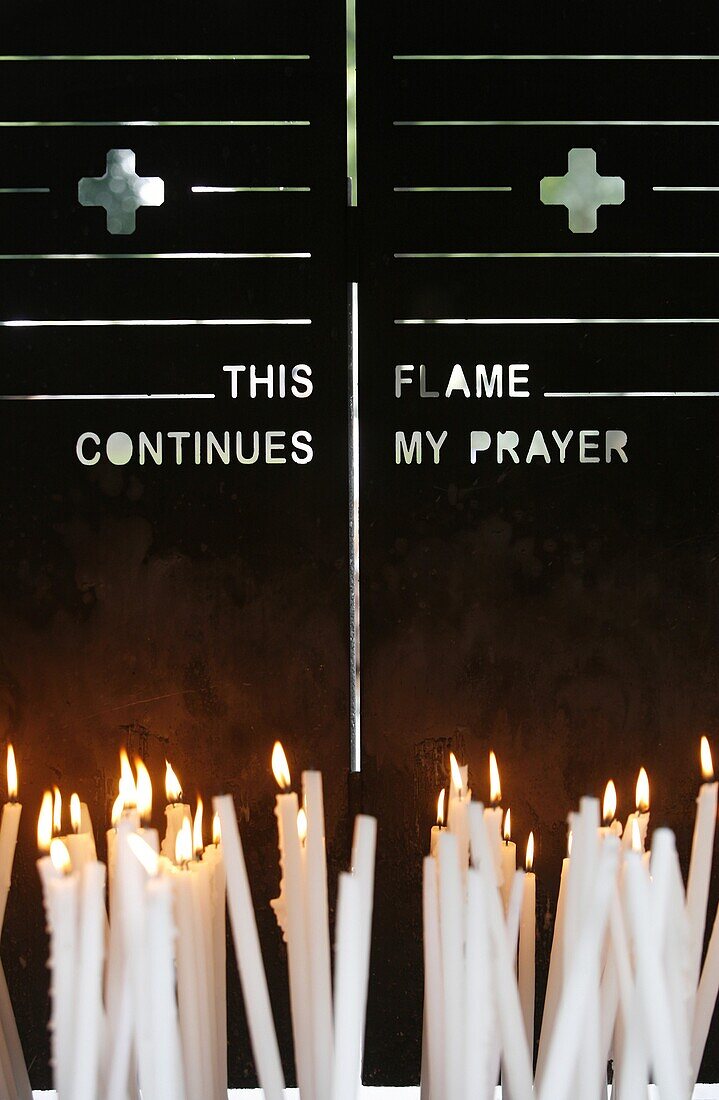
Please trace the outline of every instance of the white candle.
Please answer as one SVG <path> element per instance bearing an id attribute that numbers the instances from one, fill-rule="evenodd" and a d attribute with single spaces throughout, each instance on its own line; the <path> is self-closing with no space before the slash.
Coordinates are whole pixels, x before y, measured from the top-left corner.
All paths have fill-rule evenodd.
<path id="1" fill-rule="evenodd" d="M 519 945 L 519 961 L 518 968 L 520 999 L 525 1029 L 530 1052 L 534 1050 L 535 975 L 536 925 L 536 876 L 533 870 L 534 858 L 534 836 L 531 832 L 527 845 L 526 864 L 526 874 L 524 879 L 520 922 Z"/>
<path id="2" fill-rule="evenodd" d="M 220 1098 L 217 1082 L 218 1061 L 215 1046 L 216 1038 L 214 980 L 214 961 L 212 945 L 211 892 L 210 868 L 208 864 L 195 861 L 190 864 L 188 870 L 192 880 L 192 891 L 196 980 L 196 994 L 200 1009 L 200 1025 L 199 1042 L 201 1058 L 201 1072 L 205 1087 L 204 1096 Z"/>
<path id="3" fill-rule="evenodd" d="M 3 808 L 2 821 L 0 825 L 0 933 L 2 929 L 11 881 L 17 837 L 22 807 L 17 801 L 18 785 L 17 769 L 13 747 L 9 744 L 7 754 L 7 779 L 8 801 Z M 9 1068 L 8 1075 L 14 1088 L 14 1095 L 20 1100 L 32 1100 L 32 1093 L 11 1001 L 3 969 L 0 962 L 0 1030 L 4 1041 L 3 1060 Z"/>
<path id="4" fill-rule="evenodd" d="M 0 826 L 0 930 L 2 929 L 7 901 L 11 883 L 11 878 L 20 819 L 22 811 L 22 805 L 16 801 L 17 793 L 17 776 L 15 768 L 15 760 L 12 746 L 8 747 L 8 793 L 9 801 L 3 806 L 2 819 Z"/>
<path id="5" fill-rule="evenodd" d="M 592 998 L 597 999 L 599 991 L 598 960 L 607 924 L 618 864 L 619 840 L 610 835 L 603 844 L 591 886 L 589 901 L 576 943 L 576 950 L 564 959 L 564 981 L 558 1010 L 552 1033 L 539 1095 L 540 1100 L 567 1100 L 575 1084 L 575 1075 L 578 1065 L 580 1074 L 584 1072 L 585 1030 L 588 1005 Z M 599 1078 L 596 1074 L 586 1084 L 596 1095 Z M 572 863 L 577 855 L 575 831 Z M 575 826 L 580 815 L 575 815 Z"/>
<path id="6" fill-rule="evenodd" d="M 638 852 L 631 851 L 625 855 L 625 873 L 627 906 L 636 961 L 638 994 L 641 1013 L 646 1030 L 655 1078 L 661 1095 L 669 1097 L 682 1097 L 688 1091 L 690 1074 L 688 1050 L 681 1051 L 677 1045 L 662 956 L 662 945 L 658 937 L 649 878 Z"/>
<path id="7" fill-rule="evenodd" d="M 76 1019 L 73 1060 L 73 1100 L 96 1100 L 98 1094 L 101 1044 L 104 1037 L 104 1015 L 102 1001 L 102 986 L 105 939 L 105 866 L 98 862 L 89 862 L 85 866 L 80 887 L 80 911 L 78 961 L 75 1004 Z"/>
<path id="8" fill-rule="evenodd" d="M 507 1085 L 513 1100 L 532 1100 L 532 1065 L 523 1024 L 516 975 L 515 958 L 511 952 L 502 911 L 501 898 L 492 875 L 493 854 L 482 803 L 472 803 L 469 810 L 470 835 L 473 866 L 482 873 L 493 960 L 494 985 L 502 1048 L 502 1063 Z"/>
<path id="9" fill-rule="evenodd" d="M 439 914 L 437 859 L 430 855 L 423 860 L 423 947 L 424 969 L 424 1023 L 427 1060 L 423 1085 L 430 1100 L 440 1100 L 444 1094 L 444 1038 L 442 973 Z"/>
<path id="10" fill-rule="evenodd" d="M 182 801 L 182 787 L 179 780 L 170 763 L 166 759 L 165 791 L 166 790 L 167 805 L 165 809 L 166 823 L 166 830 L 160 852 L 169 859 L 174 861 L 176 848 L 177 836 L 184 820 L 188 820 L 192 825 L 192 818 L 190 806 Z"/>
<path id="11" fill-rule="evenodd" d="M 360 954 L 360 989 L 362 1000 L 360 1008 L 360 1017 L 363 1034 L 366 1014 L 369 974 L 373 909 L 375 877 L 375 864 L 377 829 L 377 822 L 375 818 L 367 815 L 360 814 L 355 817 L 351 857 L 352 874 L 359 880 L 362 915 Z"/>
<path id="12" fill-rule="evenodd" d="M 502 831 L 501 786 L 496 756 L 492 750 L 489 759 L 490 783 L 490 806 L 484 810 L 484 818 L 495 868 L 496 880 L 501 889 L 503 880 L 502 863 Z"/>
<path id="13" fill-rule="evenodd" d="M 149 1017 L 152 1037 L 153 1063 L 153 1089 L 149 1100 L 185 1100 L 185 1090 L 182 1066 L 176 998 L 173 947 L 176 934 L 172 914 L 172 887 L 169 874 L 152 877 L 146 884 L 147 988 L 150 1002 Z"/>
<path id="14" fill-rule="evenodd" d="M 176 949 L 178 1006 L 185 1080 L 188 1098 L 211 1096 L 212 1082 L 208 1081 L 204 1071 L 202 1041 L 203 1029 L 201 1015 L 206 1009 L 206 1005 L 199 996 L 198 984 L 198 973 L 200 962 L 197 956 L 200 946 L 196 939 L 197 933 L 195 910 L 193 876 L 186 868 L 192 856 L 192 840 L 189 825 L 185 822 L 178 833 L 175 861 L 179 867 L 172 876 L 174 903 L 174 917 L 178 932 Z"/>
<path id="15" fill-rule="evenodd" d="M 503 839 L 500 853 L 501 857 L 501 890 L 505 913 L 508 911 L 509 901 L 516 868 L 516 844 L 511 841 L 511 814 L 508 808 L 504 818 Z"/>
<path id="16" fill-rule="evenodd" d="M 73 869 L 82 877 L 83 870 L 87 864 L 96 859 L 95 847 L 92 834 L 82 830 L 82 805 L 77 794 L 72 794 L 70 802 L 70 813 L 73 832 L 62 837 L 70 854 Z"/>
<path id="17" fill-rule="evenodd" d="M 439 794 L 437 804 L 437 813 L 436 824 L 431 828 L 430 837 L 430 856 L 436 856 L 438 847 L 439 838 L 445 825 L 445 790 L 443 787 Z"/>
<path id="18" fill-rule="evenodd" d="M 469 860 L 469 832 L 467 812 L 471 797 L 471 791 L 468 786 L 468 768 L 464 766 L 459 766 L 454 753 L 450 753 L 450 771 L 451 777 L 447 821 L 447 828 L 457 837 L 460 866 L 463 877 L 466 876 Z"/>
<path id="19" fill-rule="evenodd" d="M 258 1079 L 267 1100 L 284 1100 L 284 1081 L 259 941 L 253 905 L 232 796 L 216 796 L 212 802 L 221 822 L 223 852 L 227 881 L 227 899 L 250 1036 Z"/>
<path id="20" fill-rule="evenodd" d="M 704 780 L 698 796 L 686 896 L 686 906 L 689 923 L 689 973 L 695 989 L 699 981 L 704 942 L 705 925 L 713 856 L 719 785 L 713 781 L 713 766 L 710 748 L 706 737 L 701 738 L 701 761 Z"/>
<path id="21" fill-rule="evenodd" d="M 340 876 L 337 925 L 334 1027 L 335 1055 L 332 1081 L 332 1100 L 355 1100 L 360 1090 L 369 971 L 377 820 L 364 814 L 355 818 L 352 848 L 352 874 Z"/>
<path id="22" fill-rule="evenodd" d="M 464 1007 L 465 1001 L 464 984 L 466 977 L 463 961 L 464 949 L 464 907 L 459 846 L 457 837 L 448 830 L 439 839 L 439 887 L 440 939 L 442 970 L 442 994 L 444 1029 L 444 1097 L 458 1097 L 464 1094 L 464 1073 L 465 1063 L 464 1040 Z"/>
<path id="23" fill-rule="evenodd" d="M 111 945 L 115 996 L 110 1008 L 114 1013 L 123 997 L 125 988 L 130 988 L 133 1046 L 125 1073 L 129 1074 L 134 1049 L 140 1089 L 148 1091 L 150 1086 L 152 1057 L 149 1022 L 147 1018 L 148 1004 L 146 995 L 144 925 L 144 898 L 146 874 L 131 848 L 130 838 L 137 834 L 137 812 L 125 813 L 118 824 L 115 880 L 117 899 L 114 915 L 117 924 L 115 942 Z M 117 1050 L 122 1053 L 127 1048 L 121 1043 Z M 119 1066 L 117 1072 L 121 1076 Z"/>
<path id="24" fill-rule="evenodd" d="M 480 870 L 469 869 L 467 885 L 467 908 L 465 1012 L 465 1072 L 464 1076 L 465 1100 L 473 1100 L 477 1097 L 484 1098 L 490 1091 L 494 1092 L 494 1083 L 497 1077 L 496 1030 L 494 1015 L 495 995 L 485 888 Z"/>
<path id="25" fill-rule="evenodd" d="M 50 1027 L 51 1031 L 54 1085 L 60 1097 L 71 1097 L 73 1093 L 73 1071 L 75 1000 L 75 986 L 77 967 L 78 876 L 71 872 L 69 854 L 62 841 L 55 839 L 51 847 L 51 859 L 58 874 L 48 878 L 46 884 L 46 899 L 50 930 L 50 954 L 52 1010 Z"/>
<path id="26" fill-rule="evenodd" d="M 362 911 L 361 882 L 350 873 L 341 873 L 339 877 L 337 912 L 334 1019 L 335 1050 L 332 1071 L 332 1095 L 335 1100 L 356 1100 L 359 1091 L 361 1064 L 361 1048 L 363 1033 L 361 1010 L 361 973 Z"/>
<path id="27" fill-rule="evenodd" d="M 219 1094 L 227 1092 L 227 1011 L 226 988 L 226 880 L 220 833 L 219 820 L 216 814 L 213 823 L 213 844 L 204 850 L 203 861 L 210 867 L 211 877 L 211 910 L 215 1008 L 216 1049 L 217 1057 L 217 1084 Z"/>
<path id="28" fill-rule="evenodd" d="M 300 1093 L 307 1097 L 313 1094 L 313 1060 L 312 1019 L 306 1008 L 306 1000 L 310 986 L 310 973 L 307 947 L 308 943 L 302 859 L 298 829 L 298 800 L 296 792 L 277 794 L 275 813 L 277 818 L 281 873 L 280 895 L 273 905 L 287 944 L 289 983 L 295 1064 Z M 289 785 L 289 772 L 283 752 L 285 773 L 274 772 L 283 788 Z"/>
<path id="29" fill-rule="evenodd" d="M 639 773 L 636 786 L 635 799 L 636 810 L 629 815 L 623 833 L 623 844 L 626 850 L 632 847 L 633 824 L 636 820 L 638 824 L 642 853 L 645 849 L 649 820 L 649 782 L 646 770 L 642 767 Z"/>
<path id="30" fill-rule="evenodd" d="M 310 998 L 312 1017 L 314 1049 L 314 1081 L 316 1100 L 330 1100 L 332 1081 L 333 1025 L 332 989 L 327 882 L 325 826 L 322 779 L 319 771 L 305 771 L 302 775 L 303 801 L 307 824 L 305 847 L 305 897 L 307 921 L 308 950 L 310 969 Z"/>

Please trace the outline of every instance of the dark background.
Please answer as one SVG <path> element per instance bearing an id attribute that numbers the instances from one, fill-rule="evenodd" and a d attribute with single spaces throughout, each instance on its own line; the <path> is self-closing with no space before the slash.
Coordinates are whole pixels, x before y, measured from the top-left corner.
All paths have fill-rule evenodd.
<path id="1" fill-rule="evenodd" d="M 0 195 L 0 253 L 37 257 L 0 260 L 0 319 L 312 317 L 307 327 L 0 328 L 2 393 L 216 390 L 215 402 L 0 404 L 0 708 L 19 755 L 24 816 L 3 940 L 3 958 L 35 1087 L 49 1085 L 46 950 L 35 871 L 35 822 L 41 791 L 55 782 L 86 797 L 100 834 L 114 797 L 120 744 L 143 753 L 156 781 L 156 824 L 161 823 L 163 758 L 169 754 L 190 795 L 230 789 L 240 810 L 288 1081 L 293 1077 L 283 949 L 267 902 L 277 889 L 270 748 L 281 735 L 295 771 L 312 764 L 325 770 L 331 882 L 348 858 L 349 812 L 362 807 L 380 817 L 378 884 L 365 1070 L 367 1082 L 405 1084 L 418 1080 L 421 1012 L 420 868 L 450 747 L 469 761 L 475 795 L 487 797 L 487 751 L 496 750 L 520 852 L 532 827 L 538 841 L 539 991 L 543 983 L 568 811 L 613 775 L 626 817 L 640 764 L 651 773 L 653 824 L 672 824 L 686 868 L 702 731 L 719 747 L 715 652 L 717 623 L 715 405 L 712 400 L 549 401 L 542 389 L 715 389 L 718 325 L 397 326 L 400 318 L 718 318 L 715 258 L 395 259 L 399 252 L 719 252 L 719 196 L 653 194 L 655 185 L 719 185 L 718 130 L 688 126 L 397 127 L 406 120 L 708 120 L 717 117 L 717 61 L 564 60 L 398 61 L 395 54 L 710 54 L 719 48 L 705 12 L 663 2 L 625 7 L 376 3 L 357 3 L 359 207 L 346 212 L 345 15 L 341 2 L 154 5 L 145 10 L 7 3 L 0 17 L 0 51 L 12 55 L 310 54 L 310 60 L 158 61 L 0 61 L 0 121 L 309 119 L 310 127 L 0 127 L 0 187 L 50 186 L 51 195 Z M 310 466 L 79 467 L 73 451 L 78 432 L 267 429 L 310 429 L 316 455 Z M 349 729 L 347 280 L 359 281 L 363 771 L 347 783 Z M 470 429 L 619 428 L 629 433 L 629 466 L 469 466 Z M 394 363 L 422 361 L 445 380 L 453 362 L 530 362 L 531 400 L 424 400 L 393 397 Z M 165 179 L 165 206 L 140 210 L 133 237 L 109 237 L 102 211 L 77 206 L 77 180 L 102 173 L 108 148 L 133 148 L 139 173 Z M 626 178 L 626 203 L 601 210 L 595 235 L 570 235 L 565 210 L 538 204 L 540 177 L 563 174 L 573 146 L 595 148 L 599 173 Z M 222 363 L 310 362 L 316 390 L 307 401 L 229 401 Z M 50 253 L 311 251 L 310 260 L 49 260 Z M 394 432 L 449 429 L 441 466 L 395 467 Z M 234 969 L 230 959 L 231 1084 L 255 1082 Z M 311 186 L 311 193 L 191 195 L 191 185 Z M 511 194 L 407 194 L 393 187 L 509 185 Z M 719 1076 L 719 1046 L 715 1029 L 701 1077 Z"/>

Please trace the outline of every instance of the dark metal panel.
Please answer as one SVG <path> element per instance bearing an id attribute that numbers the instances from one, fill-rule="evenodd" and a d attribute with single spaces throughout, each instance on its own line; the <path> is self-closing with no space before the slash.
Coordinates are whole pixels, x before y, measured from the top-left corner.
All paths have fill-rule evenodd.
<path id="1" fill-rule="evenodd" d="M 620 16 L 583 5 L 546 7 L 398 4 L 358 7 L 358 89 L 362 255 L 360 289 L 361 560 L 364 784 L 367 805 L 379 813 L 382 838 L 366 1070 L 373 1083 L 418 1080 L 422 1004 L 420 869 L 451 746 L 468 760 L 476 796 L 487 798 L 487 751 L 495 748 L 520 852 L 532 827 L 539 842 L 540 975 L 546 963 L 566 816 L 583 792 L 600 794 L 611 773 L 618 785 L 623 815 L 631 809 L 636 771 L 645 762 L 652 776 L 655 821 L 673 825 L 684 862 L 690 842 L 687 809 L 695 795 L 698 734 L 717 736 L 717 398 L 716 258 L 665 258 L 659 252 L 715 252 L 719 193 L 653 191 L 654 186 L 719 186 L 715 128 L 684 125 L 716 115 L 715 61 L 595 61 L 585 55 L 715 53 L 715 28 L 678 4 L 634 5 Z M 623 203 L 599 208 L 596 232 L 570 233 L 567 208 L 540 202 L 540 179 L 565 175 L 570 148 L 593 148 L 599 174 L 625 179 Z M 498 397 L 474 396 L 476 364 L 529 364 L 525 398 Z M 421 465 L 395 461 L 397 431 L 423 433 L 425 459 Z M 392 55 L 542 55 L 543 60 L 396 61 Z M 626 433 L 628 462 L 606 460 L 606 431 Z M 471 394 L 443 396 L 455 363 L 464 366 Z M 394 188 L 508 186 L 512 191 L 408 193 Z M 598 463 L 578 462 L 581 431 L 600 443 Z M 517 435 L 516 458 L 497 459 L 497 436 L 510 431 Z M 397 253 L 501 253 L 485 258 L 400 258 Z M 483 121 L 483 126 L 397 126 L 397 121 Z M 702 1079 L 716 1079 L 719 1047 L 712 1037 Z M 396 365 L 413 364 L 412 381 L 395 397 Z M 538 429 L 552 450 L 527 462 Z M 427 444 L 447 433 L 436 465 Z M 663 127 L 634 124 L 659 118 L 683 124 Z M 419 396 L 420 364 L 427 388 L 440 396 Z M 551 119 L 556 125 L 496 125 Z M 553 433 L 568 443 L 563 463 Z M 572 63 L 544 55 L 584 54 Z"/>
<path id="2" fill-rule="evenodd" d="M 3 728 L 17 743 L 26 808 L 3 944 L 3 958 L 35 1087 L 48 1087 L 46 946 L 36 879 L 33 820 L 44 785 L 84 791 L 100 833 L 114 792 L 119 743 L 145 754 L 156 784 L 159 815 L 164 756 L 170 755 L 193 801 L 197 791 L 231 790 L 244 817 L 250 871 L 289 1082 L 293 1079 L 284 950 L 267 900 L 277 892 L 276 837 L 269 755 L 275 736 L 286 740 L 294 772 L 312 764 L 325 769 L 331 879 L 348 858 L 345 776 L 349 752 L 346 378 L 344 12 L 335 5 L 220 3 L 212 6 L 155 4 L 145 12 L 117 15 L 96 4 L 5 4 L 0 21 L 2 55 L 114 55 L 109 61 L 0 60 L 4 121 L 68 121 L 73 126 L 0 126 L 0 253 L 33 259 L 0 259 L 0 395 L 69 395 L 70 400 L 0 401 L 0 619 Z M 108 233 L 104 210 L 78 205 L 78 180 L 102 175 L 111 149 L 133 149 L 138 174 L 164 181 L 164 204 L 138 210 L 134 233 Z M 235 1085 L 255 1083 L 235 967 L 230 959 L 230 1081 Z M 247 375 L 309 363 L 314 387 L 309 397 L 250 395 Z M 129 61 L 116 55 L 252 55 L 308 55 L 310 60 Z M 191 187 L 311 187 L 310 192 L 195 193 Z M 82 466 L 75 447 L 85 432 L 84 455 L 102 454 L 98 465 Z M 226 365 L 243 366 L 234 400 Z M 142 436 L 164 451 L 161 465 L 143 447 Z M 143 126 L 76 125 L 97 122 L 147 122 Z M 311 125 L 228 125 L 295 120 Z M 305 258 L 264 258 L 267 253 L 307 253 Z M 221 122 L 219 126 L 153 124 L 157 122 Z M 49 193 L 13 193 L 27 187 L 48 187 Z M 228 432 L 230 462 L 220 459 Z"/>

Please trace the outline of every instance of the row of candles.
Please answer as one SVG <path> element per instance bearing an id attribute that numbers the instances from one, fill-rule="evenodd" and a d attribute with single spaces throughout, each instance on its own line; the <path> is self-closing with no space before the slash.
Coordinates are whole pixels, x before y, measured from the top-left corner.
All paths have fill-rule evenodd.
<path id="1" fill-rule="evenodd" d="M 697 1078 L 719 989 L 719 908 L 704 958 L 705 929 L 713 858 L 718 793 L 708 741 L 704 736 L 699 747 L 703 781 L 698 795 L 689 870 L 685 889 L 672 831 L 656 828 L 648 850 L 649 780 L 643 767 L 636 786 L 636 806 L 623 827 L 616 818 L 617 798 L 614 782 L 607 783 L 601 817 L 598 799 L 585 797 L 569 819 L 568 852 L 563 862 L 535 1072 L 534 1068 L 536 895 L 533 834 L 528 839 L 526 871 L 516 869 L 516 847 L 510 840 L 510 810 L 503 815 L 497 758 L 490 753 L 490 806 L 472 800 L 467 771 L 451 753 L 449 797 L 442 790 L 423 873 L 425 994 L 422 1081 L 423 1100 L 490 1100 L 501 1071 L 503 1096 L 516 1100 L 598 1100 L 606 1095 L 608 1062 L 613 1062 L 613 1097 L 624 1100 L 645 1096 L 652 1078 L 664 1100 L 690 1097 Z"/>
<path id="2" fill-rule="evenodd" d="M 120 755 L 120 778 L 107 837 L 107 867 L 97 859 L 94 831 L 87 805 L 74 793 L 70 800 L 71 832 L 63 834 L 63 802 L 59 790 L 45 792 L 38 820 L 39 867 L 50 943 L 52 1066 L 60 1100 L 225 1100 L 227 1089 L 226 908 L 227 904 L 257 1074 L 268 1100 L 283 1100 L 284 1078 L 240 834 L 231 795 L 213 798 L 212 844 L 204 845 L 202 799 L 193 814 L 171 765 L 166 764 L 165 838 L 151 827 L 152 781 L 143 760 L 136 759 L 134 770 L 124 749 Z M 322 775 L 315 771 L 302 772 L 302 800 L 292 788 L 286 754 L 278 742 L 272 753 L 272 767 L 280 789 L 276 802 L 281 880 L 279 897 L 272 903 L 286 943 L 297 1080 L 305 1097 L 320 1100 L 354 1100 L 360 1083 L 374 885 L 376 821 L 361 815 L 355 821 L 351 872 L 340 874 L 332 987 Z M 9 1100 L 31 1100 L 32 1095 L 4 975 L 0 965 L 0 1096 Z M 14 751 L 8 748 L 8 796 L 0 826 L 0 930 L 9 889 L 20 816 Z"/>

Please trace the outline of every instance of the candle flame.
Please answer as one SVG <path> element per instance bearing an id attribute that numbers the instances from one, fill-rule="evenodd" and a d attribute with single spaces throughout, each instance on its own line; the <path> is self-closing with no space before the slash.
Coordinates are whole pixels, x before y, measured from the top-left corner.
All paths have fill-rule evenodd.
<path id="1" fill-rule="evenodd" d="M 505 815 L 504 824 L 503 834 L 504 840 L 508 843 L 511 839 L 511 813 L 509 808 L 508 808 Z"/>
<path id="2" fill-rule="evenodd" d="M 179 830 L 176 837 L 175 850 L 175 862 L 179 865 L 183 865 L 189 863 L 192 858 L 193 842 L 192 831 L 189 820 L 185 817 Z"/>
<path id="3" fill-rule="evenodd" d="M 632 849 L 635 852 L 641 852 L 642 850 L 641 833 L 637 817 L 635 816 L 632 820 L 632 833 L 631 837 Z"/>
<path id="4" fill-rule="evenodd" d="M 38 818 L 37 833 L 37 839 L 38 847 L 41 852 L 48 853 L 51 845 L 53 829 L 53 794 L 49 790 L 44 793 Z"/>
<path id="5" fill-rule="evenodd" d="M 58 787 L 54 785 L 53 792 L 53 829 L 54 833 L 60 833 L 62 830 L 62 796 Z"/>
<path id="6" fill-rule="evenodd" d="M 573 839 L 573 833 L 571 828 L 568 833 L 567 840 L 567 857 L 571 858 L 572 853 Z"/>
<path id="7" fill-rule="evenodd" d="M 11 802 L 17 800 L 18 788 L 18 776 L 15 755 L 13 746 L 9 743 L 7 751 L 7 783 L 8 797 Z"/>
<path id="8" fill-rule="evenodd" d="M 281 790 L 287 790 L 291 785 L 291 778 L 286 755 L 281 742 L 276 741 L 273 747 L 272 756 L 272 770 L 276 781 Z"/>
<path id="9" fill-rule="evenodd" d="M 617 806 L 617 793 L 614 781 L 610 779 L 606 785 L 603 802 L 603 822 L 605 826 L 610 826 L 616 816 Z"/>
<path id="10" fill-rule="evenodd" d="M 124 808 L 136 808 L 138 802 L 137 787 L 135 779 L 126 750 L 123 747 L 120 751 L 120 756 L 121 774 L 119 784 L 119 791 L 123 798 Z"/>
<path id="11" fill-rule="evenodd" d="M 221 824 L 219 815 L 217 812 L 213 815 L 212 826 L 212 840 L 214 845 L 216 846 L 220 844 L 222 839 Z"/>
<path id="12" fill-rule="evenodd" d="M 127 839 L 130 849 L 149 875 L 153 877 L 157 875 L 159 871 L 159 857 L 152 847 L 141 837 L 135 833 L 130 833 Z"/>
<path id="13" fill-rule="evenodd" d="M 179 780 L 168 760 L 166 760 L 165 790 L 168 803 L 177 803 L 181 801 L 183 791 Z"/>
<path id="14" fill-rule="evenodd" d="M 307 833 L 308 827 L 306 811 L 301 807 L 298 812 L 297 817 L 297 827 L 299 839 L 301 844 L 304 845 L 307 837 Z"/>
<path id="15" fill-rule="evenodd" d="M 635 800 L 636 810 L 641 813 L 648 812 L 650 803 L 649 782 L 647 772 L 643 766 L 639 773 L 636 786 Z"/>
<path id="16" fill-rule="evenodd" d="M 122 793 L 119 793 L 116 798 L 111 809 L 111 823 L 113 827 L 116 827 L 122 815 L 124 808 L 124 801 Z"/>
<path id="17" fill-rule="evenodd" d="M 441 827 L 443 827 L 445 823 L 445 799 L 446 795 L 443 787 L 439 794 L 437 802 L 437 824 Z"/>
<path id="18" fill-rule="evenodd" d="M 58 838 L 54 838 L 51 842 L 50 847 L 50 858 L 55 869 L 64 874 L 70 873 L 71 868 L 71 861 L 68 849 L 64 841 Z"/>
<path id="19" fill-rule="evenodd" d="M 152 806 L 153 794 L 151 777 L 147 768 L 143 760 L 139 757 L 135 759 L 135 766 L 137 778 L 136 785 L 137 806 L 142 822 L 149 822 L 152 814 Z"/>
<path id="20" fill-rule="evenodd" d="M 706 736 L 701 736 L 701 742 L 700 751 L 702 775 L 705 781 L 711 781 L 714 777 L 714 773 L 712 755 L 709 743 Z"/>
<path id="21" fill-rule="evenodd" d="M 204 851 L 203 834 L 203 814 L 204 808 L 202 798 L 198 795 L 195 815 L 193 825 L 193 850 L 195 855 L 199 855 Z"/>
<path id="22" fill-rule="evenodd" d="M 81 820 L 82 815 L 80 798 L 77 793 L 72 793 L 70 801 L 70 812 L 71 826 L 74 833 L 76 834 L 80 832 Z"/>
<path id="23" fill-rule="evenodd" d="M 459 796 L 461 796 L 463 792 L 463 785 L 462 774 L 454 752 L 450 752 L 449 760 L 450 762 L 450 770 L 452 783 Z"/>
<path id="24" fill-rule="evenodd" d="M 525 865 L 526 872 L 530 872 L 533 870 L 534 860 L 534 849 L 535 845 L 533 832 L 530 832 L 527 843 Z"/>
<path id="25" fill-rule="evenodd" d="M 502 797 L 500 779 L 496 755 L 494 751 L 490 751 L 489 758 L 490 786 L 490 804 L 495 805 L 501 802 Z"/>

